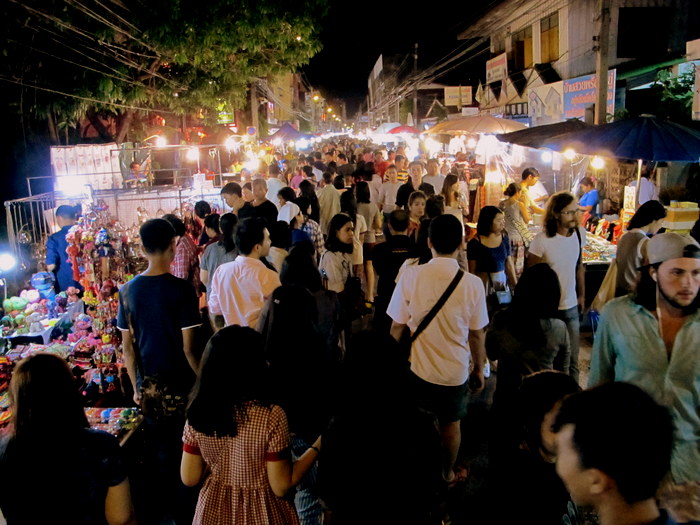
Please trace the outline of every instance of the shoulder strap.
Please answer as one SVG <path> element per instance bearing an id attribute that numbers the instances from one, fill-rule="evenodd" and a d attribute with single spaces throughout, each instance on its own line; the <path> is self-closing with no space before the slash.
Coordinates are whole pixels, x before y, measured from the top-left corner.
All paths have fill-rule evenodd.
<path id="1" fill-rule="evenodd" d="M 411 337 L 410 341 L 413 343 L 429 324 L 449 298 L 458 285 L 464 274 L 463 270 L 459 269 L 457 273 L 443 294 L 428 313 L 423 319 Z"/>
<path id="2" fill-rule="evenodd" d="M 580 264 L 581 264 L 582 260 L 582 240 L 581 235 L 578 224 L 575 229 L 575 232 L 578 239 L 579 248 L 579 254 L 576 266 L 577 269 Z"/>

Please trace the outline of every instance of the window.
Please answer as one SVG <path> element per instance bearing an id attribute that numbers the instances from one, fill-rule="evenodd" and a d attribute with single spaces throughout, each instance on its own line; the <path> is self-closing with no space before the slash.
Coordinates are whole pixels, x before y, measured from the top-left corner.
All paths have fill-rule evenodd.
<path id="1" fill-rule="evenodd" d="M 512 47 L 513 53 L 512 57 L 513 71 L 520 71 L 533 66 L 533 49 L 532 26 L 528 26 L 512 35 Z"/>
<path id="2" fill-rule="evenodd" d="M 549 16 L 542 19 L 540 23 L 541 31 L 541 63 L 549 63 L 558 60 L 559 56 L 559 14 L 556 12 Z"/>

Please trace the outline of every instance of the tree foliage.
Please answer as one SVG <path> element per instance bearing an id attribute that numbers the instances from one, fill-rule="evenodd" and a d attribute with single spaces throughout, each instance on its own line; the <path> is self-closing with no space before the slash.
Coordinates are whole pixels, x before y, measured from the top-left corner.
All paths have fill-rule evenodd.
<path id="1" fill-rule="evenodd" d="M 2 46 L 3 62 L 0 68 L 0 81 L 15 88 L 11 99 L 16 112 L 49 119 L 57 129 L 66 128 L 82 117 L 107 112 L 115 117 L 123 133 L 134 119 L 155 111 L 164 116 L 197 113 L 211 120 L 217 113 L 243 107 L 250 80 L 293 70 L 307 62 L 320 48 L 319 23 L 326 10 L 326 0 L 297 0 L 293 2 L 278 0 L 33 0 L 24 1 L 10 0 L 0 9 L 2 29 L 7 38 Z"/>

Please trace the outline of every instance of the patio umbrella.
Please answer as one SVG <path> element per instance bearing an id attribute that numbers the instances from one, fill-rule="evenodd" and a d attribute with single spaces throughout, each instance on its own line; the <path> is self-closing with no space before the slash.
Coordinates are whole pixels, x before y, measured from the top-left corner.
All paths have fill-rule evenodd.
<path id="1" fill-rule="evenodd" d="M 464 133 L 501 134 L 524 129 L 528 126 L 514 120 L 494 117 L 487 115 L 476 115 L 444 121 L 424 132 L 428 134 L 443 134 L 456 135 Z"/>
<path id="2" fill-rule="evenodd" d="M 420 131 L 412 126 L 403 125 L 394 128 L 388 131 L 388 133 L 393 134 L 405 133 L 414 134 L 420 134 Z"/>
<path id="3" fill-rule="evenodd" d="M 577 119 L 572 119 L 562 122 L 538 126 L 508 133 L 495 135 L 499 141 L 515 144 L 526 147 L 538 148 L 548 141 L 562 134 L 589 128 L 590 126 L 582 121 Z"/>
<path id="4" fill-rule="evenodd" d="M 295 140 L 308 139 L 310 135 L 307 135 L 297 130 L 287 123 L 285 123 L 280 127 L 278 131 L 268 137 L 267 140 L 270 141 L 278 138 L 282 140 Z"/>
<path id="5" fill-rule="evenodd" d="M 643 161 L 658 161 L 696 162 L 700 161 L 700 132 L 673 122 L 660 120 L 653 116 L 643 116 L 596 126 L 558 136 L 546 142 L 541 146 L 560 151 L 570 148 L 579 153 L 626 159 L 637 160 L 638 165 L 637 176 L 637 200 L 639 195 L 640 181 Z"/>
<path id="6" fill-rule="evenodd" d="M 376 128 L 375 133 L 387 133 L 392 129 L 400 126 L 402 125 L 398 122 L 388 122 L 390 123 L 385 123 L 380 125 Z"/>

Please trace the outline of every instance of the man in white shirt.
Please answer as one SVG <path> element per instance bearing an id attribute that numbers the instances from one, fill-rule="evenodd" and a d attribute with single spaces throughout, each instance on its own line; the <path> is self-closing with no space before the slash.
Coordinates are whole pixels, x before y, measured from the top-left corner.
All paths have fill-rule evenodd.
<path id="1" fill-rule="evenodd" d="M 658 200 L 658 190 L 656 186 L 649 178 L 649 171 L 645 171 L 641 173 L 640 186 L 638 198 L 638 207 L 650 200 Z M 630 187 L 636 188 L 637 184 L 637 180 L 632 180 L 629 184 Z"/>
<path id="2" fill-rule="evenodd" d="M 266 300 L 281 283 L 277 273 L 267 268 L 260 259 L 268 255 L 270 248 L 270 236 L 263 220 L 255 218 L 241 220 L 236 231 L 235 240 L 240 255 L 232 262 L 225 263 L 218 267 L 214 273 L 209 290 L 208 304 L 211 315 L 223 315 L 226 326 L 237 324 L 243 326 L 256 327 L 259 316 Z"/>
<path id="3" fill-rule="evenodd" d="M 319 224 L 322 233 L 326 236 L 328 235 L 328 228 L 331 220 L 336 214 L 340 213 L 340 192 L 336 189 L 332 183 L 332 179 L 333 175 L 328 172 L 324 172 L 317 191 L 317 195 L 320 211 L 320 217 Z"/>
<path id="4" fill-rule="evenodd" d="M 279 191 L 280 190 L 288 185 L 280 178 L 281 172 L 277 163 L 273 163 L 269 168 L 269 178 L 267 181 L 267 193 L 266 198 L 273 203 L 277 207 L 279 212 L 280 206 L 277 196 Z"/>
<path id="5" fill-rule="evenodd" d="M 377 204 L 379 208 L 383 213 L 385 217 L 385 223 L 388 219 L 388 217 L 395 208 L 396 210 L 396 198 L 398 190 L 401 185 L 398 181 L 397 178 L 398 171 L 396 165 L 390 165 L 385 172 L 385 181 L 380 188 Z"/>
<path id="6" fill-rule="evenodd" d="M 443 186 L 445 176 L 439 173 L 440 169 L 439 162 L 435 159 L 429 159 L 427 162 L 427 175 L 423 176 L 422 182 L 432 185 L 434 189 L 437 194 L 441 193 Z"/>
<path id="7" fill-rule="evenodd" d="M 411 346 L 410 355 L 413 388 L 419 402 L 438 417 L 445 457 L 443 475 L 448 484 L 463 480 L 454 470 L 461 441 L 460 421 L 466 414 L 468 391 L 479 392 L 484 386 L 483 368 L 486 361 L 484 342 L 484 329 L 488 322 L 484 288 L 480 278 L 466 272 L 443 306 Z M 428 243 L 434 258 L 427 263 L 407 269 L 400 277 L 386 312 L 393 320 L 390 334 L 399 341 L 407 326 L 413 333 L 445 291 L 460 270 L 456 257 L 463 244 L 462 226 L 454 215 L 441 215 L 431 222 Z M 474 368 L 469 372 L 470 356 Z"/>
<path id="8" fill-rule="evenodd" d="M 558 276 L 561 290 L 561 297 L 559 307 L 559 318 L 565 322 L 569 333 L 571 357 L 570 362 L 570 374 L 577 382 L 579 378 L 579 318 L 583 310 L 585 298 L 584 279 L 584 269 L 582 261 L 582 248 L 586 243 L 586 231 L 579 226 L 579 208 L 575 198 L 571 193 L 563 191 L 552 195 L 547 204 L 544 219 L 544 230 L 536 235 L 530 244 L 527 265 L 530 266 L 542 262 L 548 263 Z"/>

